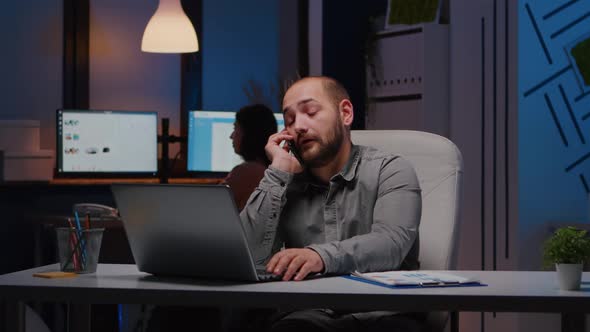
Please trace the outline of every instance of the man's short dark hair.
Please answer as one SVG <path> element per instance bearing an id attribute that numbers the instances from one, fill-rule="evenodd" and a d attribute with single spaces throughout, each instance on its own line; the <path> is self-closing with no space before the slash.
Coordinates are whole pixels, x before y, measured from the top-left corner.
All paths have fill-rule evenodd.
<path id="1" fill-rule="evenodd" d="M 347 91 L 343 85 L 339 82 L 331 77 L 322 76 L 318 78 L 322 81 L 322 85 L 325 91 L 335 106 L 337 107 L 342 100 L 347 99 L 351 99 Z"/>
<path id="2" fill-rule="evenodd" d="M 339 82 L 335 79 L 331 77 L 325 76 L 307 76 L 299 79 L 293 82 L 289 82 L 287 87 L 285 91 L 289 90 L 291 87 L 303 81 L 310 80 L 320 80 L 325 91 L 328 96 L 336 108 L 343 99 L 351 99 L 345 87 Z"/>
<path id="3" fill-rule="evenodd" d="M 243 157 L 245 161 L 263 160 L 267 166 L 270 162 L 265 153 L 265 146 L 268 140 L 269 136 L 277 132 L 277 122 L 271 109 L 262 104 L 255 104 L 242 107 L 236 114 L 236 123 L 240 126 L 242 133 L 242 137 L 239 154 Z"/>

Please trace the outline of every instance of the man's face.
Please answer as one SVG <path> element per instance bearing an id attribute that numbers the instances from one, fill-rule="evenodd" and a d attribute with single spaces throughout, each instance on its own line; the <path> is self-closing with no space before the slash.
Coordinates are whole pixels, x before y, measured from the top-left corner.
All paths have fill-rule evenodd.
<path id="1" fill-rule="evenodd" d="M 328 96 L 325 91 L 320 80 L 305 80 L 297 83 L 288 90 L 283 99 L 283 109 L 285 121 L 285 127 L 289 134 L 295 138 L 295 143 L 306 166 L 312 167 L 321 167 L 333 160 L 341 148 L 345 133 L 345 128 L 340 116 L 340 112 L 338 108 Z"/>

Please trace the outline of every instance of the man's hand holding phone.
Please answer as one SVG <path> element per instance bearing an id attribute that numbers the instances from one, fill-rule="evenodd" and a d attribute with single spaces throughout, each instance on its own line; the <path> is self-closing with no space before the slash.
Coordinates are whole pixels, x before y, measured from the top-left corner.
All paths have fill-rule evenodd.
<path id="1" fill-rule="evenodd" d="M 295 157 L 296 151 L 294 143 L 295 138 L 285 130 L 270 136 L 265 149 L 267 155 L 271 161 L 271 166 L 280 170 L 291 173 L 299 173 L 303 171 L 303 167 L 299 157 Z M 282 142 L 286 141 L 286 143 Z"/>

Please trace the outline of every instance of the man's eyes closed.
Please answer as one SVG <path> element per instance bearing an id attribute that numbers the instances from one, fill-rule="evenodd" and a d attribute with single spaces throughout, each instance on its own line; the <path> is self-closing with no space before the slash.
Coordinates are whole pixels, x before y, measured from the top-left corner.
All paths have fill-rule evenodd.
<path id="1" fill-rule="evenodd" d="M 312 116 L 316 114 L 320 109 L 320 107 L 318 106 L 310 106 L 305 108 L 305 113 L 310 116 Z"/>

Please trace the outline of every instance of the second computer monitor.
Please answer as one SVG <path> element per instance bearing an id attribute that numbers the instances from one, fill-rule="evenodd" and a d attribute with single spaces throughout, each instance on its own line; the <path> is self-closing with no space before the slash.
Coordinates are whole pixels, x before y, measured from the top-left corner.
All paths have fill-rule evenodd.
<path id="1" fill-rule="evenodd" d="M 127 176 L 155 176 L 158 169 L 157 120 L 157 112 L 126 111 L 120 110 L 93 110 L 59 109 L 57 113 L 56 125 L 57 143 L 57 176 L 77 176 L 94 177 Z"/>
<path id="2" fill-rule="evenodd" d="M 187 167 L 188 171 L 202 172 L 225 173 L 231 171 L 231 169 L 243 161 L 241 157 L 234 152 L 230 136 L 233 130 L 236 112 L 218 111 L 208 111 L 198 110 L 189 112 L 188 133 L 188 154 Z M 279 132 L 284 128 L 283 114 L 275 113 L 275 117 L 277 122 Z"/>

